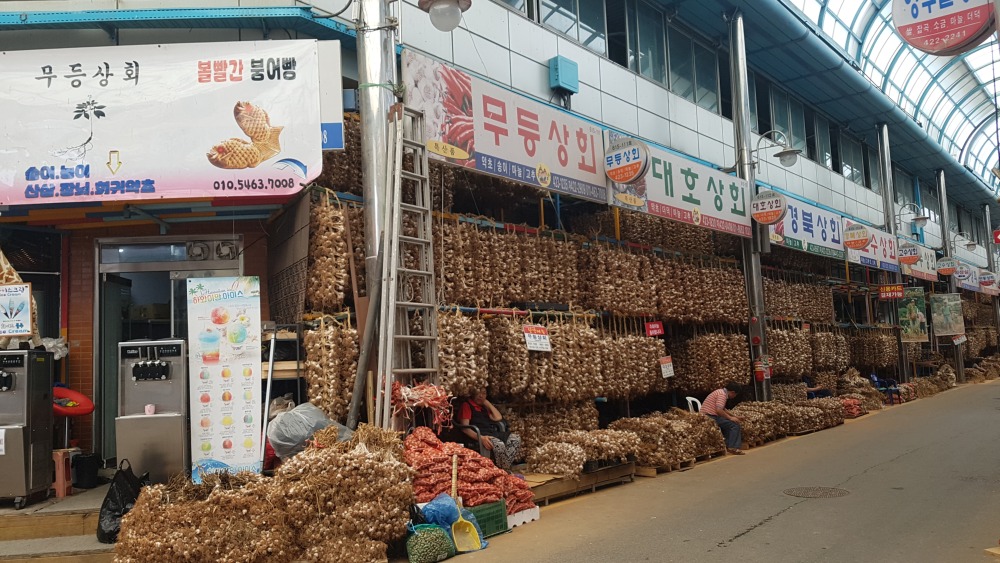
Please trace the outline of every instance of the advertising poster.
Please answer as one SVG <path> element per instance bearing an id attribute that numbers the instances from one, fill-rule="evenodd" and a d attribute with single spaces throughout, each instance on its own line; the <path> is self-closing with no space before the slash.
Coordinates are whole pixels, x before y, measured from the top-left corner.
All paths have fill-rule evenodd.
<path id="1" fill-rule="evenodd" d="M 751 218 L 748 197 L 749 188 L 745 180 L 693 162 L 650 143 L 648 144 L 650 162 L 647 173 L 640 179 L 628 184 L 612 183 L 613 189 L 611 201 L 612 205 L 714 230 L 746 237 L 751 237 Z M 625 136 L 613 131 L 606 131 L 605 143 L 612 144 Z"/>
<path id="2" fill-rule="evenodd" d="M 960 294 L 932 294 L 931 299 L 931 309 L 932 325 L 936 336 L 947 336 L 960 335 L 965 333 L 964 321 Z"/>
<path id="3" fill-rule="evenodd" d="M 806 203 L 788 198 L 788 210 L 782 221 L 770 227 L 770 237 L 772 244 L 840 260 L 845 259 L 846 253 L 842 240 L 843 228 L 842 219 L 839 214 L 827 211 Z"/>
<path id="4" fill-rule="evenodd" d="M 219 278 L 188 278 L 187 283 L 189 353 L 192 480 L 199 484 L 201 475 L 224 471 L 261 471 L 261 350 L 260 285 L 258 277 L 223 277 Z"/>
<path id="5" fill-rule="evenodd" d="M 608 190 L 604 167 L 604 147 L 601 127 L 557 108 L 531 99 L 478 78 L 407 49 L 402 53 L 402 75 L 407 106 L 424 112 L 424 138 L 431 157 L 500 177 L 589 200 L 606 203 Z"/>
<path id="6" fill-rule="evenodd" d="M 869 234 L 869 245 L 862 250 L 847 249 L 848 262 L 894 272 L 900 271 L 897 254 L 897 238 L 888 233 L 871 227 L 866 227 Z M 844 217 L 843 221 L 845 230 L 856 223 Z"/>
<path id="7" fill-rule="evenodd" d="M 20 283 L 16 284 L 0 285 L 0 337 L 25 336 L 30 336 L 32 332 L 31 283 Z"/>
<path id="8" fill-rule="evenodd" d="M 322 141 L 316 40 L 125 46 L 0 52 L 0 65 L 4 70 L 4 86 L 0 91 L 0 147 L 0 204 L 40 204 L 115 201 L 141 201 L 201 197 L 293 195 L 322 171 Z"/>
<path id="9" fill-rule="evenodd" d="M 904 289 L 904 296 L 898 303 L 898 312 L 901 329 L 901 338 L 903 342 L 928 342 L 929 340 L 926 312 L 926 301 L 924 288 L 915 288 L 909 287 Z"/>

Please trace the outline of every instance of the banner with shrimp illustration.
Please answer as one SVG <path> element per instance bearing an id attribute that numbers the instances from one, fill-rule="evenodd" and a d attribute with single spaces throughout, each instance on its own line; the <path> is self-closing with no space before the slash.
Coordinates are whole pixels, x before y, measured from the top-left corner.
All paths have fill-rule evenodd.
<path id="1" fill-rule="evenodd" d="M 316 40 L 149 45 L 0 52 L 0 65 L 4 70 L 4 88 L 0 90 L 0 147 L 0 205 L 52 204 L 103 201 L 154 201 L 188 198 L 291 195 L 321 173 L 322 145 L 318 51 Z"/>
<path id="2" fill-rule="evenodd" d="M 552 191 L 602 203 L 607 203 L 608 191 L 603 164 L 604 150 L 601 126 L 577 117 L 562 109 L 539 102 L 471 75 L 407 49 L 401 56 L 406 105 L 424 112 L 424 139 L 433 158 Z"/>

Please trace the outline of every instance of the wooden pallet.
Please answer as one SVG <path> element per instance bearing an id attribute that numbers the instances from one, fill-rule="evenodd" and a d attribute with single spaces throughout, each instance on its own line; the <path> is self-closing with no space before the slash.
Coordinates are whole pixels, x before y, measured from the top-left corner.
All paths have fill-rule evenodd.
<path id="1" fill-rule="evenodd" d="M 725 449 L 719 451 L 701 455 L 696 457 L 694 461 L 697 463 L 701 463 L 709 461 L 716 458 L 723 457 L 727 455 L 727 453 Z"/>
<path id="2" fill-rule="evenodd" d="M 604 468 L 597 471 L 580 475 L 578 480 L 571 477 L 559 477 L 534 474 L 528 474 L 524 477 L 531 487 L 534 494 L 534 502 L 539 505 L 543 503 L 547 506 L 550 501 L 582 492 L 593 492 L 599 487 L 633 481 L 636 469 L 634 461 L 628 463 Z"/>
<path id="3" fill-rule="evenodd" d="M 635 476 L 648 477 L 656 477 L 658 474 L 679 471 L 683 468 L 681 462 L 662 466 L 636 466 L 635 471 Z"/>
<path id="4" fill-rule="evenodd" d="M 816 432 L 820 430 L 818 429 L 809 429 L 811 430 L 806 430 L 798 432 L 793 432 L 788 434 L 788 436 L 801 436 L 811 434 Z"/>

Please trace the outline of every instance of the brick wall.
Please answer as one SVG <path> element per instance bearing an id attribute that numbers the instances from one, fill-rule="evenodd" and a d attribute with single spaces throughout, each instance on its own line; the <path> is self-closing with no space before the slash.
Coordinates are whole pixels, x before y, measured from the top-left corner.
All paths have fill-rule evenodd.
<path id="1" fill-rule="evenodd" d="M 158 228 L 152 225 L 110 229 L 81 230 L 70 235 L 69 240 L 68 272 L 64 272 L 69 285 L 68 302 L 62 305 L 68 309 L 67 339 L 71 353 L 68 358 L 67 383 L 70 387 L 92 397 L 94 396 L 94 373 L 95 345 L 94 332 L 95 242 L 96 238 L 155 236 L 159 233 Z M 217 234 L 242 234 L 244 238 L 244 274 L 261 277 L 262 309 L 262 319 L 269 319 L 267 299 L 267 242 L 264 229 L 259 223 L 251 222 L 226 223 L 221 221 L 196 224 L 181 224 L 173 226 L 167 236 L 179 236 Z M 77 417 L 73 421 L 72 437 L 78 439 L 84 451 L 90 451 L 93 445 L 94 417 Z M 108 405 L 109 408 L 116 409 L 118 405 Z"/>

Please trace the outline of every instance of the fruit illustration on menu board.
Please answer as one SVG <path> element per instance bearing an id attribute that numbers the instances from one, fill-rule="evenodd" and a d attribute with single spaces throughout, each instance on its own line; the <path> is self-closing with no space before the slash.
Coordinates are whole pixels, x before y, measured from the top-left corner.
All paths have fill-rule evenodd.
<path id="1" fill-rule="evenodd" d="M 224 367 L 221 372 L 221 374 L 223 379 L 227 379 L 231 378 L 232 374 L 232 370 L 228 367 Z"/>
<path id="2" fill-rule="evenodd" d="M 232 393 L 229 391 L 224 391 L 222 395 L 222 400 L 225 402 L 231 402 L 233 398 Z"/>
<path id="3" fill-rule="evenodd" d="M 243 446 L 248 449 L 253 447 L 254 444 L 252 438 L 248 437 L 244 439 Z"/>
<path id="4" fill-rule="evenodd" d="M 225 415 L 222 420 L 222 424 L 227 427 L 232 426 L 232 425 L 234 421 L 232 417 L 228 415 Z"/>
<path id="5" fill-rule="evenodd" d="M 222 445 L 223 449 L 228 450 L 232 449 L 233 445 L 233 441 L 229 439 L 225 439 Z"/>
<path id="6" fill-rule="evenodd" d="M 200 372 L 198 377 L 202 380 L 206 380 L 210 379 L 211 376 L 209 371 L 207 368 L 203 368 Z"/>
<path id="7" fill-rule="evenodd" d="M 211 398 L 209 394 L 207 393 L 202 393 L 200 396 L 200 402 L 204 404 L 207 404 L 211 402 Z"/>
<path id="8" fill-rule="evenodd" d="M 229 321 L 230 317 L 229 310 L 225 307 L 217 307 L 211 310 L 211 320 L 213 324 L 220 325 L 225 325 Z"/>
<path id="9" fill-rule="evenodd" d="M 252 377 L 253 373 L 253 371 L 251 367 L 244 367 L 242 372 L 244 377 L 248 377 L 246 378 Z"/>
<path id="10" fill-rule="evenodd" d="M 253 397 L 253 395 L 252 391 L 248 390 L 247 389 L 244 393 L 244 400 L 248 402 L 252 401 Z"/>
<path id="11" fill-rule="evenodd" d="M 203 417 L 200 421 L 200 426 L 205 429 L 210 428 L 211 424 L 211 420 L 207 417 Z"/>
<path id="12" fill-rule="evenodd" d="M 204 452 L 208 452 L 212 450 L 211 442 L 206 441 L 201 443 L 201 450 Z"/>
<path id="13" fill-rule="evenodd" d="M 252 415 L 248 414 L 244 415 L 243 420 L 245 424 L 252 424 L 253 420 L 253 419 Z"/>

